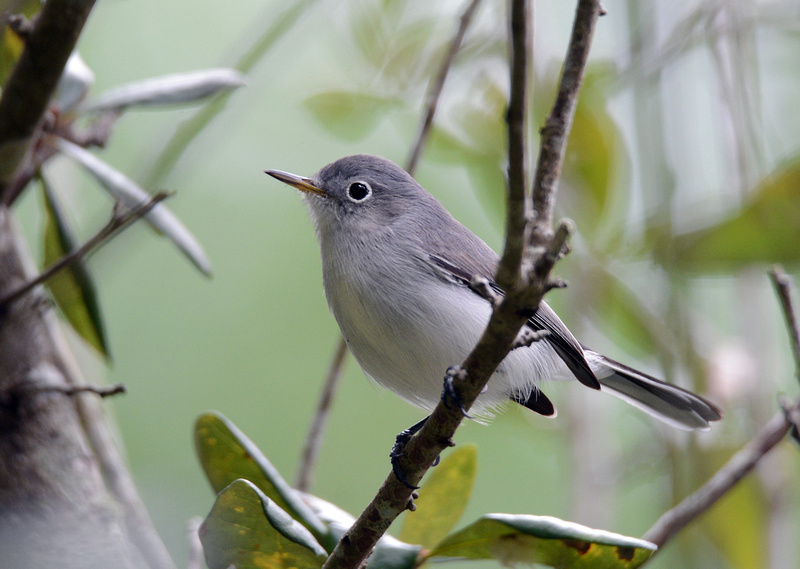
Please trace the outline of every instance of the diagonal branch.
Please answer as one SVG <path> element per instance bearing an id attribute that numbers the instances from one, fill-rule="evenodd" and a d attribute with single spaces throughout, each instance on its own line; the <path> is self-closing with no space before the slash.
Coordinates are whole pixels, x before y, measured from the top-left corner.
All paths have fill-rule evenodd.
<path id="1" fill-rule="evenodd" d="M 37 276 L 6 295 L 0 299 L 0 309 L 20 298 L 37 286 L 45 282 L 62 270 L 80 261 L 96 248 L 105 242 L 116 233 L 149 212 L 156 204 L 168 197 L 168 193 L 161 192 L 153 195 L 151 199 L 138 207 L 131 210 L 119 211 L 119 207 L 115 207 L 113 215 L 107 224 L 81 246 L 60 258 Z"/>
<path id="2" fill-rule="evenodd" d="M 4 86 L 0 100 L 0 198 L 4 197 L 6 187 L 13 180 L 14 174 L 23 161 L 38 125 L 52 97 L 67 61 L 74 48 L 84 24 L 94 4 L 94 0 L 47 0 L 39 13 L 26 40 L 26 45 L 10 77 Z"/>
<path id="3" fill-rule="evenodd" d="M 800 413 L 800 397 L 793 402 L 784 404 L 782 409 L 704 485 L 673 508 L 662 515 L 642 538 L 661 547 L 687 525 L 710 508 L 737 483 L 753 470 L 762 458 L 775 447 L 795 426 L 796 418 Z M 775 267 L 769 272 L 775 286 L 788 326 L 800 371 L 800 358 L 798 358 L 798 337 L 797 316 L 792 303 L 792 287 L 788 277 L 779 267 Z"/>
<path id="4" fill-rule="evenodd" d="M 536 307 L 549 286 L 549 274 L 569 234 L 568 226 L 563 226 L 554 239 L 547 242 L 549 251 L 556 253 L 539 255 L 532 264 L 531 281 L 524 286 L 509 289 L 505 298 L 496 306 L 486 330 L 474 349 L 454 374 L 453 388 L 468 410 L 514 342 L 532 307 Z M 396 517 L 412 504 L 413 490 L 399 481 L 391 472 L 375 497 L 339 542 L 322 569 L 343 569 L 360 567 Z M 460 410 L 440 402 L 420 431 L 409 440 L 398 463 L 412 486 L 418 482 L 445 448 L 453 445 L 452 436 L 464 417 Z M 575 27 L 583 30 L 582 41 L 590 38 L 600 11 L 599 1 L 581 0 L 576 19 L 585 19 Z M 525 17 L 528 12 L 526 0 L 512 0 L 512 18 Z M 585 57 L 565 65 L 570 69 L 583 68 Z M 568 132 L 572 117 L 568 111 L 560 131 Z M 526 25 L 511 25 L 512 33 L 526 33 Z M 525 216 L 524 212 L 509 207 L 509 216 Z M 580 81 L 573 81 L 570 86 L 561 86 L 566 90 L 578 88 Z M 520 267 L 524 249 L 518 252 L 520 258 L 510 261 Z M 509 108 L 509 114 L 521 113 L 524 118 L 524 110 Z M 515 53 L 514 57 L 526 58 L 528 54 L 524 51 Z M 514 46 L 525 40 L 517 37 L 511 40 Z M 574 57 L 573 52 L 582 52 L 571 48 L 569 56 Z M 542 191 L 554 191 L 552 185 Z M 553 180 L 559 175 L 550 173 Z M 525 164 L 524 154 L 520 163 Z M 560 164 L 560 160 L 550 164 Z M 521 143 L 524 150 L 524 138 Z"/>
<path id="5" fill-rule="evenodd" d="M 796 366 L 796 373 L 799 380 L 800 378 L 800 327 L 798 326 L 797 313 L 793 302 L 791 281 L 780 266 L 775 266 L 768 272 L 778 295 L 786 321 L 788 334 L 789 334 Z"/>
<path id="6" fill-rule="evenodd" d="M 420 124 L 406 164 L 406 170 L 409 174 L 413 175 L 433 123 L 433 119 L 437 109 L 445 81 L 456 55 L 459 50 L 467 29 L 481 0 L 472 0 L 460 17 L 459 26 L 453 37 L 436 76 L 432 82 L 426 95 L 425 107 L 426 111 Z"/>

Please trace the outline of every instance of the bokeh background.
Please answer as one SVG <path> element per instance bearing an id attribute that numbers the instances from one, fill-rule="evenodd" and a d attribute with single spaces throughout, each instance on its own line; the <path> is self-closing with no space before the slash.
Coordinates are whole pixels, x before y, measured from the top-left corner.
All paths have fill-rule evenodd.
<path id="1" fill-rule="evenodd" d="M 705 394 L 724 407 L 726 419 L 709 433 L 689 434 L 670 430 L 613 398 L 571 385 L 544 386 L 561 413 L 552 421 L 512 407 L 488 426 L 466 423 L 456 441 L 478 445 L 478 475 L 464 524 L 489 511 L 549 515 L 639 537 L 671 506 L 702 483 L 777 411 L 776 394 L 798 391 L 784 322 L 765 270 L 779 260 L 791 272 L 800 256 L 800 10 L 795 2 L 726 0 L 669 2 L 609 0 L 598 28 L 559 195 L 559 213 L 579 224 L 572 252 L 556 269 L 572 285 L 547 297 L 582 342 L 630 364 Z M 308 175 L 340 156 L 360 152 L 379 154 L 403 164 L 414 138 L 427 86 L 466 2 L 406 0 L 173 2 L 104 0 L 95 7 L 78 47 L 96 77 L 94 92 L 162 74 L 238 64 L 249 52 L 248 85 L 231 95 L 168 170 L 159 166 L 170 139 L 201 107 L 126 113 L 101 157 L 150 190 L 177 191 L 167 204 L 201 241 L 213 263 L 213 279 L 205 279 L 168 243 L 144 226 L 132 228 L 90 258 L 113 358 L 109 366 L 75 336 L 75 349 L 91 381 L 123 382 L 130 391 L 106 404 L 116 419 L 134 477 L 161 534 L 181 566 L 188 555 L 187 520 L 210 510 L 214 498 L 194 455 L 191 433 L 194 419 L 208 408 L 222 412 L 252 438 L 287 479 L 292 479 L 338 333 L 322 292 L 318 248 L 300 196 L 262 173 L 267 167 Z M 458 218 L 499 251 L 503 216 L 503 107 L 507 88 L 504 1 L 484 0 L 447 82 L 433 135 L 415 175 Z M 750 477 L 660 554 L 652 567 L 753 568 L 795 569 L 800 563 L 800 461 L 797 449 L 786 441 Z M 312 492 L 357 515 L 388 473 L 388 453 L 396 433 L 422 417 L 422 412 L 370 384 L 349 358 L 321 453 Z M 572 21 L 574 2 L 535 1 L 531 144 L 550 104 Z M 106 221 L 111 203 L 95 183 L 64 159 L 48 167 L 79 234 L 86 238 Z M 28 191 L 18 210 L 32 243 L 41 243 L 41 195 Z"/>

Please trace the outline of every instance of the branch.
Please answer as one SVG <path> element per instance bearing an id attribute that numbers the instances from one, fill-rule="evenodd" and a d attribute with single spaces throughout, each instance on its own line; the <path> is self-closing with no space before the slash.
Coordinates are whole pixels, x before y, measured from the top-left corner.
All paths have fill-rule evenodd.
<path id="1" fill-rule="evenodd" d="M 703 486 L 676 506 L 661 516 L 642 538 L 661 547 L 688 524 L 711 507 L 716 501 L 727 493 L 732 487 L 753 470 L 760 460 L 770 451 L 791 431 L 797 428 L 798 416 L 800 416 L 800 397 L 791 403 L 781 402 L 781 411 L 777 414 Z M 800 375 L 800 343 L 797 322 L 797 316 L 792 303 L 792 289 L 790 280 L 780 267 L 776 266 L 768 272 L 774 284 L 787 322 L 789 335 L 792 339 L 798 371 Z"/>
<path id="2" fill-rule="evenodd" d="M 340 335 L 333 357 L 331 361 L 315 415 L 308 433 L 296 479 L 295 489 L 308 493 L 311 485 L 313 471 L 316 463 L 322 438 L 329 418 L 331 404 L 342 373 L 348 350 L 344 338 Z"/>
<path id="3" fill-rule="evenodd" d="M 76 44 L 79 35 L 94 4 L 94 0 L 48 0 L 43 6 L 34 23 L 21 56 L 3 89 L 0 101 L 0 202 L 15 172 L 22 163 L 32 140 L 37 127 L 53 95 L 66 63 Z"/>
<path id="4" fill-rule="evenodd" d="M 792 290 L 791 281 L 780 266 L 775 266 L 769 272 L 769 274 L 780 300 L 792 346 L 796 367 L 797 376 L 800 380 L 800 329 L 798 325 L 797 317 L 792 298 Z"/>
<path id="5" fill-rule="evenodd" d="M 531 228 L 530 243 L 535 246 L 541 246 L 548 241 L 552 230 L 552 221 L 558 180 L 560 176 L 567 139 L 570 131 L 585 67 L 597 18 L 605 13 L 598 3 L 580 1 L 578 6 L 567 55 L 556 99 L 552 110 L 540 132 L 542 137 L 532 195 L 533 205 L 536 216 Z"/>
<path id="6" fill-rule="evenodd" d="M 520 329 L 527 319 L 532 306 L 536 307 L 549 286 L 549 272 L 563 248 L 564 240 L 569 236 L 569 226 L 565 224 L 557 239 L 548 249 L 558 253 L 539 256 L 533 264 L 531 279 L 524 287 L 508 289 L 505 297 L 495 308 L 489 323 L 477 345 L 463 363 L 453 382 L 453 387 L 466 409 L 470 407 L 513 344 Z M 339 542 L 322 569 L 355 569 L 363 564 L 376 544 L 397 516 L 412 505 L 412 489 L 398 481 L 394 473 L 390 473 L 373 500 Z M 464 418 L 461 411 L 440 402 L 420 431 L 406 444 L 403 455 L 397 460 L 411 485 L 418 482 L 445 448 L 453 444 L 452 439 L 456 429 Z M 582 0 L 576 18 L 586 18 L 589 22 L 576 23 L 576 28 L 592 30 L 600 12 L 599 1 Z M 514 0 L 512 4 L 512 19 L 528 13 L 525 0 Z M 524 109 L 509 108 L 509 115 L 524 117 Z M 517 208 L 509 207 L 509 217 L 526 215 Z M 585 58 L 580 61 L 567 63 L 567 68 L 574 69 L 585 64 Z M 524 25 L 512 26 L 512 33 L 527 33 Z M 524 249 L 511 262 L 521 267 Z M 513 45 L 521 45 L 525 38 L 514 37 L 511 41 Z M 572 117 L 567 113 L 564 129 L 568 130 Z M 564 89 L 577 89 L 580 82 L 576 81 Z M 514 57 L 525 58 L 527 53 L 517 51 Z M 515 105 L 524 104 L 524 99 L 515 98 Z M 524 154 L 519 164 L 525 166 Z M 524 137 L 520 145 L 524 150 Z M 525 62 L 517 62 L 524 68 Z"/>
<path id="7" fill-rule="evenodd" d="M 792 425 L 789 421 L 786 413 L 782 411 L 777 414 L 705 484 L 675 507 L 663 514 L 642 538 L 655 544 L 660 548 L 688 524 L 707 510 L 737 483 L 754 469 L 758 462 L 782 440 L 789 431 Z M 794 409 L 800 408 L 800 400 L 795 400 Z"/>
<path id="8" fill-rule="evenodd" d="M 120 211 L 119 203 L 115 208 L 111 219 L 103 228 L 80 247 L 65 255 L 51 265 L 39 275 L 9 293 L 0 299 L 0 309 L 31 291 L 35 287 L 43 283 L 62 270 L 78 262 L 84 258 L 97 247 L 101 245 L 112 236 L 139 218 L 145 215 L 158 203 L 171 195 L 162 191 L 153 195 L 149 201 L 132 210 Z"/>
<path id="9" fill-rule="evenodd" d="M 425 112 L 406 163 L 406 171 L 412 175 L 415 170 L 430 131 L 444 84 L 455 57 L 460 47 L 467 29 L 481 0 L 472 0 L 461 15 L 459 26 L 453 38 L 442 62 L 438 73 L 431 85 L 426 96 Z"/>

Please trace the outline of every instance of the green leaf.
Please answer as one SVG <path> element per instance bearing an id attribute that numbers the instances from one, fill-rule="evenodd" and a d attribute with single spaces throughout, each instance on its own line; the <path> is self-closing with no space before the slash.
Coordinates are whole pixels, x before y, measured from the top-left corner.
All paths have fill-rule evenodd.
<path id="1" fill-rule="evenodd" d="M 251 482 L 262 491 L 283 510 L 304 525 L 326 547 L 335 546 L 335 542 L 322 522 L 302 500 L 255 445 L 237 427 L 221 414 L 210 412 L 202 415 L 197 419 L 194 430 L 196 450 L 201 464 L 214 491 L 219 492 L 238 479 L 245 479 Z"/>
<path id="2" fill-rule="evenodd" d="M 379 540 L 369 559 L 369 569 L 410 569 L 415 568 L 419 553 L 423 550 L 421 546 L 405 543 L 385 533 Z M 355 521 L 355 517 L 333 504 L 312 495 L 305 494 L 304 498 L 315 514 L 327 524 L 333 537 L 338 541 Z"/>
<path id="3" fill-rule="evenodd" d="M 333 134 L 349 141 L 358 141 L 370 134 L 388 109 L 398 104 L 397 100 L 364 93 L 341 91 L 331 91 L 314 95 L 303 102 L 316 120 Z"/>
<path id="4" fill-rule="evenodd" d="M 800 232 L 800 158 L 796 158 L 791 162 L 781 167 L 760 182 L 747 202 L 736 215 L 716 225 L 690 233 L 678 236 L 670 242 L 670 250 L 662 254 L 662 262 L 671 263 L 682 270 L 701 273 L 732 272 L 754 263 L 780 263 L 795 266 L 800 260 L 800 248 L 797 243 Z"/>
<path id="5" fill-rule="evenodd" d="M 250 482 L 245 480 L 236 480 L 219 494 L 211 511 L 198 531 L 209 569 L 225 569 L 232 565 L 238 569 L 313 569 L 321 567 L 327 556 L 325 551 L 316 541 L 309 531 L 294 520 Z"/>
<path id="6" fill-rule="evenodd" d="M 460 557 L 472 559 L 496 559 L 505 565 L 521 563 L 537 563 L 564 569 L 632 569 L 641 565 L 657 549 L 653 543 L 583 526 L 551 517 L 540 516 L 497 514 L 488 514 L 469 526 L 451 535 L 439 544 L 425 557 Z"/>
<path id="7" fill-rule="evenodd" d="M 477 465 L 477 453 L 475 445 L 466 445 L 453 451 L 434 469 L 430 471 L 425 482 L 418 492 L 419 496 L 415 501 L 416 511 L 408 513 L 398 539 L 405 542 L 422 545 L 425 549 L 430 549 L 445 537 L 462 515 L 472 491 Z"/>
<path id="8" fill-rule="evenodd" d="M 56 303 L 74 330 L 88 343 L 107 358 L 109 352 L 95 287 L 90 275 L 82 262 L 78 261 L 58 272 L 47 281 L 47 285 Z M 65 214 L 56 200 L 49 185 L 44 179 L 40 178 L 44 200 L 44 210 L 46 218 L 43 243 L 44 247 L 44 265 L 49 266 L 76 248 L 74 240 L 68 226 Z"/>

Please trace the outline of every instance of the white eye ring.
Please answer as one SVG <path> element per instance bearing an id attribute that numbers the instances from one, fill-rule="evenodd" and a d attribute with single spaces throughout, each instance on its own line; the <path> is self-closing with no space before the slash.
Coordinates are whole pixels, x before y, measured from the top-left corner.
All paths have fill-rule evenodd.
<path id="1" fill-rule="evenodd" d="M 373 191 L 369 183 L 362 181 L 357 181 L 350 184 L 346 192 L 347 198 L 354 203 L 360 203 L 368 199 L 372 195 Z"/>

